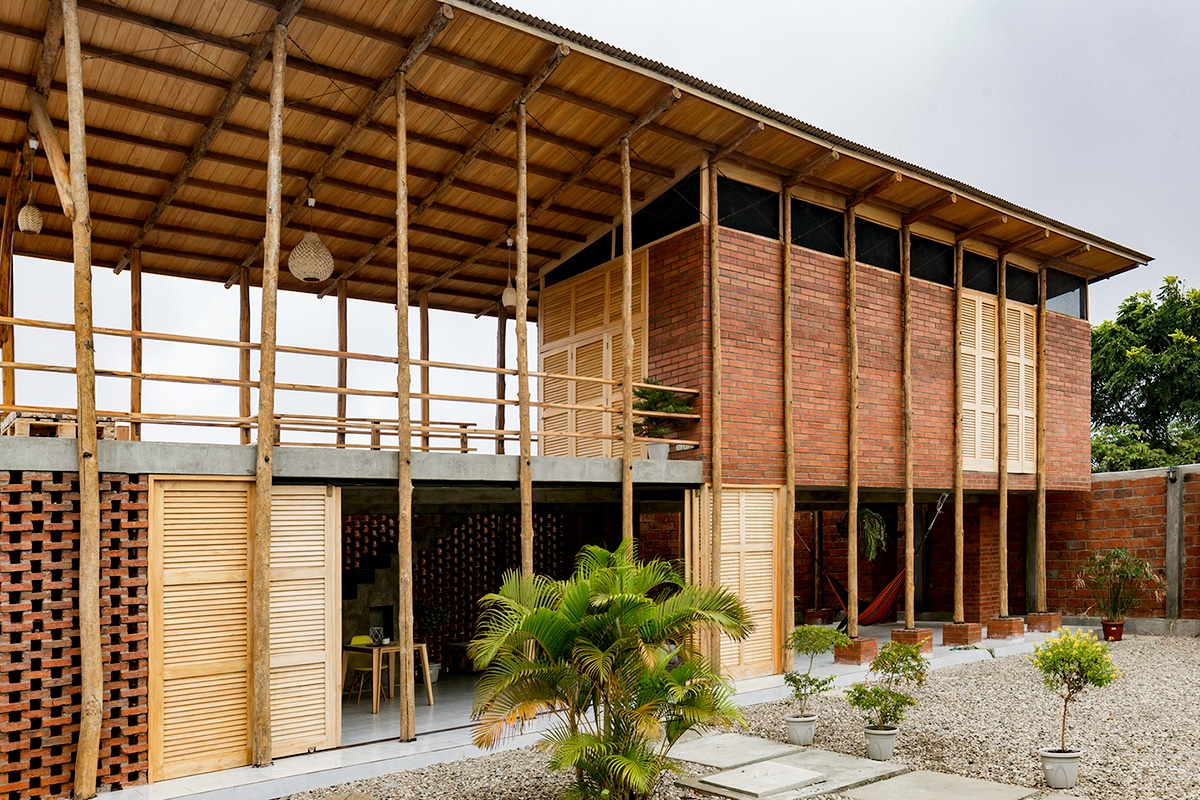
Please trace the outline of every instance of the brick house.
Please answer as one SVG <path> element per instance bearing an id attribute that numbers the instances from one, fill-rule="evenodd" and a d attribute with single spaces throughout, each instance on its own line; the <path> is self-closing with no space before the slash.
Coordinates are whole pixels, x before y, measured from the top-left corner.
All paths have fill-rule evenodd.
<path id="1" fill-rule="evenodd" d="M 0 20 L 0 188 L 5 200 L 0 252 L 0 338 L 6 433 L 0 439 L 0 619 L 9 729 L 5 791 L 19 797 L 77 796 L 338 746 L 341 682 L 339 651 L 352 634 L 381 626 L 412 656 L 414 599 L 437 599 L 451 622 L 421 636 L 446 660 L 473 629 L 473 603 L 509 567 L 565 572 L 580 544 L 638 538 L 643 554 L 678 559 L 691 578 L 735 587 L 758 622 L 754 636 L 713 653 L 736 680 L 769 679 L 787 667 L 780 646 L 796 608 L 836 606 L 804 546 L 864 600 L 892 581 L 941 494 L 960 490 L 913 562 L 915 601 L 904 608 L 969 623 L 1047 608 L 1057 541 L 1039 510 L 1048 493 L 1090 490 L 1087 283 L 1146 262 L 1147 256 L 810 126 L 676 71 L 485 0 L 280 4 L 222 0 L 206 22 L 150 4 L 67 3 L 62 20 L 42 4 L 6 5 Z M 73 324 L 19 317 L 12 254 L 77 262 L 82 289 L 93 269 L 112 269 L 130 279 L 130 327 L 93 329 L 90 299 L 81 289 Z M 241 335 L 235 340 L 142 329 L 142 273 L 235 285 Z M 667 461 L 649 460 L 631 429 L 633 387 L 651 377 L 695 399 Z M 337 298 L 338 340 L 322 350 L 277 344 L 275 288 Z M 428 309 L 497 317 L 498 335 L 471 364 L 441 364 L 428 358 Z M 349 300 L 396 305 L 397 354 L 348 347 Z M 186 355 L 162 370 L 142 363 L 146 340 L 235 352 L 238 375 L 189 374 Z M 204 413 L 143 404 L 142 387 L 154 383 L 226 390 Z M 16 388 L 25 373 L 75 372 L 80 402 L 67 406 Z M 72 332 L 80 360 L 64 369 L 21 342 L 31 328 Z M 889 526 L 886 554 L 869 564 L 853 546 L 859 509 L 873 508 Z M 499 376 L 496 394 L 461 396 L 437 383 L 445 369 Z M 306 283 L 296 253 L 309 233 L 331 252 L 332 271 Z M 414 739 L 412 657 L 399 658 L 400 740 Z M 336 366 L 337 379 L 282 378 L 274 354 Z M 91 363 L 93 337 L 132 341 L 128 369 Z M 349 362 L 379 364 L 408 379 L 384 387 L 350 378 Z M 128 385 L 128 403 L 96 412 L 96 376 Z M 476 403 L 497 420 L 446 418 L 446 403 Z M 518 364 L 504 360 L 509 304 L 515 309 Z M 176 36 L 205 50 L 204 64 L 163 44 Z M 262 289 L 260 334 L 251 338 L 251 287 Z M 536 364 L 525 363 L 527 322 L 537 321 Z M 319 411 L 284 404 L 296 394 L 328 399 Z M 955 592 L 956 519 L 961 530 L 961 592 Z M 201 426 L 228 433 L 226 442 L 197 441 Z M 410 305 L 421 333 L 409 356 Z"/>

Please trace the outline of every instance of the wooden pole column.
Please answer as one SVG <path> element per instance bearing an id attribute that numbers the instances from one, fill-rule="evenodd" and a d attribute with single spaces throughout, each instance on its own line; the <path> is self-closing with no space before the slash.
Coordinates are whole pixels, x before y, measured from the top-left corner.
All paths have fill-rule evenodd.
<path id="1" fill-rule="evenodd" d="M 345 282 L 338 282 L 337 291 L 337 348 L 340 353 L 348 353 L 348 303 L 347 286 Z M 345 447 L 346 437 L 347 396 L 344 391 L 338 393 L 336 400 L 336 414 L 339 425 L 336 436 L 336 442 L 339 447 Z M 348 359 L 344 356 L 339 356 L 337 360 L 337 387 L 344 390 L 348 384 Z"/>
<path id="2" fill-rule="evenodd" d="M 284 91 L 287 26 L 275 25 L 273 32 L 267 176 L 266 219 L 264 242 L 261 305 L 259 389 L 251 580 L 252 599 L 251 630 L 252 653 L 251 732 L 252 764 L 262 767 L 271 763 L 270 659 L 269 625 L 270 609 L 270 567 L 269 563 L 271 506 L 275 436 L 274 408 L 276 357 L 277 305 L 282 203 L 281 191 Z"/>
<path id="3" fill-rule="evenodd" d="M 428 361 L 430 357 L 430 332 L 428 294 L 422 292 L 419 296 L 419 358 L 423 361 Z M 430 368 L 424 364 L 420 368 L 420 390 L 422 394 L 428 395 L 430 391 Z M 428 427 L 431 417 L 429 397 L 422 397 L 420 405 L 421 411 L 421 424 Z M 431 438 L 427 427 L 424 427 L 421 437 L 422 447 L 425 451 L 429 451 Z"/>
<path id="4" fill-rule="evenodd" d="M 239 340 L 248 345 L 251 339 L 250 290 L 248 270 L 241 270 L 239 277 Z M 239 378 L 243 382 L 239 389 L 239 415 L 244 419 L 251 417 L 251 388 L 249 384 L 251 377 L 251 350 L 244 346 L 239 352 Z M 241 444 L 248 445 L 251 440 L 251 425 L 247 422 L 242 424 L 240 435 Z"/>
<path id="5" fill-rule="evenodd" d="M 903 225 L 901 229 L 901 283 L 902 389 L 904 445 L 904 466 L 905 582 L 904 589 L 905 611 L 905 629 L 915 629 L 915 593 L 914 570 L 915 553 L 914 470 L 914 422 L 911 367 L 912 363 L 911 348 L 912 330 L 911 295 L 911 226 Z"/>
<path id="6" fill-rule="evenodd" d="M 13 163 L 0 232 L 0 314 L 12 317 L 14 309 L 13 292 L 14 240 L 18 211 L 17 206 L 20 201 L 19 186 L 24 169 L 23 150 L 17 150 L 13 158 Z M 0 325 L 0 361 L 15 362 L 14 327 Z M 3 386 L 2 400 L 5 405 L 15 405 L 15 370 L 5 367 L 0 373 Z"/>
<path id="7" fill-rule="evenodd" d="M 722 471 L 723 432 L 722 427 L 722 364 L 720 290 L 719 227 L 719 207 L 717 162 L 710 158 L 708 165 L 708 233 L 710 276 L 711 385 L 710 394 L 711 428 L 711 479 L 712 483 L 711 538 L 711 585 L 718 588 L 721 584 L 723 488 Z M 710 659 L 720 668 L 720 634 L 713 630 Z"/>
<path id="8" fill-rule="evenodd" d="M 954 558 L 953 623 L 965 623 L 964 592 L 964 539 L 963 454 L 963 372 L 961 319 L 963 300 L 963 267 L 964 247 L 960 241 L 954 247 L 955 295 L 953 352 L 954 370 L 954 426 L 953 443 L 954 539 L 955 545 Z"/>
<path id="9" fill-rule="evenodd" d="M 131 303 L 130 326 L 134 335 L 130 341 L 131 373 L 140 374 L 143 369 L 143 342 L 139 334 L 143 331 L 142 277 L 141 248 L 135 248 L 130 251 L 130 299 Z M 133 377 L 130 382 L 130 411 L 132 415 L 139 415 L 142 410 L 142 379 Z M 130 440 L 139 441 L 141 437 L 141 423 L 135 416 L 130 425 Z"/>
<path id="10" fill-rule="evenodd" d="M 781 316 L 782 324 L 782 398 L 784 449 L 784 479 L 782 559 L 783 565 L 781 600 L 783 604 L 785 618 L 794 623 L 795 571 L 795 466 L 793 330 L 792 307 L 792 231 L 791 186 L 785 183 L 781 193 L 783 229 L 782 234 Z M 791 671 L 796 653 L 789 648 L 784 648 L 783 671 Z M 815 524 L 819 517 L 819 512 L 814 512 L 814 545 L 819 532 Z"/>
<path id="11" fill-rule="evenodd" d="M 496 409 L 495 429 L 500 432 L 495 435 L 495 454 L 505 454 L 505 436 L 503 432 L 507 426 L 505 402 L 507 389 L 507 376 L 502 372 L 498 372 L 496 376 L 496 396 L 497 400 Z M 502 302 L 497 309 L 497 335 L 496 366 L 498 370 L 506 370 L 507 363 L 506 359 L 508 311 Z"/>
<path id="12" fill-rule="evenodd" d="M 1001 255 L 998 262 L 997 344 L 998 450 L 997 464 L 998 480 L 998 561 L 999 617 L 1003 618 L 1009 616 L 1007 547 L 1008 493 L 1008 361 L 1007 306 L 1006 289 L 1007 255 Z"/>
<path id="13" fill-rule="evenodd" d="M 519 461 L 520 525 L 521 563 L 522 575 L 533 575 L 533 540 L 531 454 L 532 447 L 531 436 L 527 320 L 528 284 L 527 133 L 527 115 L 525 103 L 519 103 L 517 117 L 517 220 L 515 236 L 517 253 L 516 287 L 517 297 L 516 322 L 520 456 Z"/>
<path id="14" fill-rule="evenodd" d="M 858 450 L 859 424 L 858 396 L 859 392 L 859 363 L 857 325 L 857 296 L 856 213 L 852 205 L 846 212 L 846 248 L 848 272 L 847 289 L 848 381 L 848 440 L 847 463 L 848 467 L 847 562 L 847 634 L 852 638 L 858 637 L 858 558 L 859 454 Z"/>
<path id="15" fill-rule="evenodd" d="M 1035 577 L 1035 593 L 1032 611 L 1040 613 L 1047 612 L 1046 580 L 1046 460 L 1047 340 L 1046 335 L 1047 313 L 1047 270 L 1043 267 L 1039 272 L 1039 297 L 1037 322 L 1036 363 L 1036 435 L 1037 439 L 1035 541 L 1034 565 Z"/>
<path id="16" fill-rule="evenodd" d="M 622 222 L 623 242 L 622 275 L 622 348 L 623 374 L 621 386 L 622 398 L 622 535 L 625 540 L 632 540 L 634 527 L 633 512 L 633 459 L 634 447 L 633 424 L 634 341 L 632 327 L 632 291 L 633 277 L 630 143 L 628 137 L 623 137 L 620 144 L 622 187 Z"/>
<path id="17" fill-rule="evenodd" d="M 75 761 L 74 794 L 77 799 L 95 796 L 102 718 L 103 687 L 100 606 L 100 504 L 97 455 L 95 376 L 92 309 L 90 201 L 87 182 L 86 142 L 79 21 L 75 0 L 62 0 L 69 120 L 71 200 L 74 208 L 72 227 L 74 263 L 74 319 L 77 395 L 77 448 L 80 507 L 79 615 L 81 680 L 80 719 Z"/>
<path id="18" fill-rule="evenodd" d="M 397 83 L 396 104 L 396 163 L 397 185 L 396 210 L 397 290 L 398 420 L 399 451 L 398 455 L 399 491 L 398 549 L 399 567 L 398 591 L 400 659 L 398 672 L 400 699 L 398 706 L 400 718 L 400 741 L 415 740 L 415 669 L 413 655 L 414 618 L 413 611 L 411 374 L 409 331 L 409 254 L 408 245 L 409 203 L 407 177 L 406 87 L 402 79 Z"/>

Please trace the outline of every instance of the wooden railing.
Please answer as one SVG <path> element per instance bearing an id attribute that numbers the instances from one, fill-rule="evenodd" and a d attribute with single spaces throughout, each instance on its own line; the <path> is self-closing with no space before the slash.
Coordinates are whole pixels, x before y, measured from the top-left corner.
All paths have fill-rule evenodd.
<path id="1" fill-rule="evenodd" d="M 274 436 L 278 444 L 356 449 L 398 449 L 399 443 L 394 408 L 353 415 L 322 414 L 318 410 L 280 411 L 284 399 L 332 397 L 361 398 L 365 401 L 397 400 L 397 390 L 280 380 L 279 374 L 293 370 L 278 369 L 276 382 L 277 408 Z M 149 438 L 142 433 L 144 426 L 169 426 L 197 431 L 189 437 L 172 435 L 167 441 L 212 441 L 212 436 L 196 433 L 208 428 L 252 433 L 257 427 L 257 417 L 217 413 L 193 413 L 161 407 L 154 411 L 130 411 L 132 403 L 122 408 L 98 408 L 97 415 L 114 428 L 116 438 Z M 506 443 L 518 441 L 518 429 L 486 427 L 477 419 L 426 420 L 413 417 L 413 450 L 464 453 L 503 450 Z M 220 376 L 96 368 L 97 379 L 125 381 L 140 394 L 145 384 L 217 387 L 245 393 L 258 388 L 258 381 Z M 568 430 L 532 430 L 535 443 L 553 437 L 619 442 L 621 413 L 618 391 L 616 403 L 601 405 L 575 404 L 531 401 L 530 406 L 542 410 L 600 412 L 607 416 L 610 433 Z M 61 404 L 73 401 L 73 390 L 69 398 L 60 393 L 39 403 L 0 403 L 0 420 L 8 420 L 0 433 L 17 436 L 21 420 L 59 420 L 65 425 L 73 423 L 75 408 Z M 94 336 L 243 351 L 257 351 L 258 343 L 157 332 L 95 327 Z M 495 412 L 497 406 L 518 406 L 518 400 L 477 395 L 411 391 L 414 410 L 422 400 L 440 404 L 438 417 L 445 407 L 464 405 L 476 409 L 480 419 Z M 278 344 L 277 353 L 382 365 L 397 365 L 395 356 L 294 346 Z M 74 375 L 74 366 L 15 360 L 0 362 L 0 375 L 7 384 L 18 374 Z M 412 368 L 448 373 L 515 376 L 517 370 L 411 358 Z M 73 332 L 73 326 L 67 323 L 0 316 L 0 328 Z M 619 380 L 530 371 L 531 379 L 620 386 Z M 690 421 L 698 420 L 700 415 L 637 412 L 637 417 L 669 417 Z M 678 439 L 661 440 L 638 437 L 639 443 L 668 442 L 695 447 L 696 440 Z M 689 395 L 699 394 L 696 389 L 654 386 Z M 240 402 L 235 397 L 228 405 L 237 408 Z M 101 436 L 112 436 L 114 432 L 107 429 Z M 615 456 L 620 447 L 610 446 Z"/>

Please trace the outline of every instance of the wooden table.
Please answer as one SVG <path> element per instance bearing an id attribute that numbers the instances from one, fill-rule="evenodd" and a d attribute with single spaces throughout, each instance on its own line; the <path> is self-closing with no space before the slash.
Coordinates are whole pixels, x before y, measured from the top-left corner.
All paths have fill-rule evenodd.
<path id="1" fill-rule="evenodd" d="M 389 656 L 389 667 L 392 697 L 395 693 L 396 655 L 402 651 L 401 643 L 393 642 L 388 644 L 377 645 L 367 644 L 357 645 L 349 644 L 343 645 L 342 674 L 341 684 L 344 690 L 349 663 L 349 653 L 354 652 L 366 653 L 372 655 L 372 713 L 378 713 L 381 687 L 380 675 L 384 653 Z M 414 643 L 413 648 L 420 657 L 422 666 L 428 704 L 433 707 L 434 701 L 429 671 L 427 645 L 423 643 Z"/>

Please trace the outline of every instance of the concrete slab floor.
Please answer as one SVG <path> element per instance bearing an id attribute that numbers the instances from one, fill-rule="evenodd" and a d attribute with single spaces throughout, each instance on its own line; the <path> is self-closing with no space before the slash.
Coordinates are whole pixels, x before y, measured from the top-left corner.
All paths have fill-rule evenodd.
<path id="1" fill-rule="evenodd" d="M 775 761 L 766 761 L 747 765 L 701 778 L 701 782 L 721 789 L 727 789 L 756 798 L 763 798 L 775 795 L 785 791 L 797 789 L 826 780 L 826 775 L 811 770 L 795 767 Z"/>
<path id="2" fill-rule="evenodd" d="M 856 800 L 893 800 L 898 797 L 907 800 L 957 800 L 964 797 L 973 800 L 1019 800 L 1038 794 L 1039 789 L 997 783 L 954 775 L 929 771 L 919 770 L 850 790 L 844 793 Z"/>
<path id="3" fill-rule="evenodd" d="M 728 769 L 774 758 L 796 752 L 799 747 L 756 737 L 733 733 L 719 733 L 678 741 L 667 754 L 672 758 L 722 769 Z"/>
<path id="4" fill-rule="evenodd" d="M 802 787 L 783 791 L 769 795 L 770 800 L 796 800 L 845 791 L 850 788 L 896 776 L 907 771 L 907 767 L 891 762 L 881 762 L 813 748 L 797 748 L 796 752 L 764 762 L 757 762 L 754 766 L 761 767 L 767 764 L 777 764 L 822 773 L 826 776 L 825 780 Z M 721 788 L 697 778 L 685 778 L 678 781 L 678 785 L 703 793 L 729 798 L 733 800 L 756 800 L 756 795 L 737 790 L 750 788 L 746 786 Z"/>

